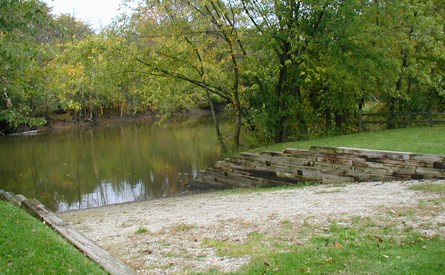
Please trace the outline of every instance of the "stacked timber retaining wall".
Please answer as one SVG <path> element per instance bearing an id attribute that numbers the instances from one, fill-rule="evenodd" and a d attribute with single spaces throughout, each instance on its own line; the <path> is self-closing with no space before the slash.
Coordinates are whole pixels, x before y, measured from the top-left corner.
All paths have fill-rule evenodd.
<path id="1" fill-rule="evenodd" d="M 218 162 L 213 167 L 200 172 L 195 180 L 190 183 L 191 189 L 224 189 L 236 187 L 266 187 L 312 181 L 327 183 L 341 182 L 385 181 L 419 179 L 445 179 L 445 155 L 420 154 L 407 152 L 398 152 L 339 147 L 331 147 L 313 146 L 309 150 L 301 149 L 286 149 L 282 152 L 266 151 L 259 154 L 249 153 L 243 153 Z"/>

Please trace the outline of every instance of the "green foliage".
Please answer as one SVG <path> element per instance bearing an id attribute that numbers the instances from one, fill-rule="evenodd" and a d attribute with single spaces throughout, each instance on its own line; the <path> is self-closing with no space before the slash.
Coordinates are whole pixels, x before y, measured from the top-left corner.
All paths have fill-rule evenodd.
<path id="1" fill-rule="evenodd" d="M 214 109 L 214 103 L 223 103 L 231 113 L 234 120 L 235 127 L 232 140 L 235 147 L 240 145 L 241 117 L 243 112 L 242 97 L 242 80 L 243 68 L 242 63 L 245 53 L 241 41 L 242 34 L 236 26 L 243 24 L 243 16 L 228 3 L 221 1 L 193 1 L 171 0 L 160 3 L 156 1 L 146 1 L 133 16 L 133 21 L 129 25 L 130 35 L 137 32 L 138 38 L 133 41 L 138 49 L 135 53 L 135 58 L 138 62 L 141 70 L 148 77 L 157 78 L 161 85 L 164 98 L 164 102 L 172 102 L 170 109 L 176 108 L 178 104 L 186 104 L 196 98 L 206 98 L 211 109 Z M 225 151 L 224 139 L 219 128 L 216 116 L 214 114 L 216 132 L 222 147 Z"/>
<path id="2" fill-rule="evenodd" d="M 23 113 L 27 113 L 26 112 L 22 112 L 12 109 L 8 109 L 4 110 L 0 110 L 0 120 L 7 123 L 12 129 L 18 129 L 21 125 L 26 125 L 30 127 L 40 127 L 45 125 L 46 124 L 46 120 L 44 118 L 40 117 L 35 118 L 23 115 Z"/>
<path id="3" fill-rule="evenodd" d="M 2 1 L 0 4 L 0 73 L 1 77 L 0 82 L 0 131 L 10 131 L 14 130 L 20 126 L 30 127 L 37 126 L 43 122 L 43 118 L 34 121 L 34 104 L 39 105 L 41 94 L 43 90 L 43 80 L 44 76 L 42 68 L 39 63 L 45 58 L 43 46 L 39 44 L 37 37 L 42 27 L 49 22 L 48 10 L 45 4 L 38 1 Z"/>
<path id="4" fill-rule="evenodd" d="M 0 269 L 3 274 L 65 274 L 69 273 L 80 274 L 106 274 L 97 264 L 92 262 L 48 227 L 19 208 L 11 205 L 3 201 L 0 201 L 0 211 L 2 214 L 2 221 L 0 224 Z"/>
<path id="5" fill-rule="evenodd" d="M 131 78 L 125 76 L 125 71 L 128 67 L 127 60 L 122 58 L 124 39 L 111 36 L 106 38 L 105 35 L 92 35 L 84 40 L 73 44 L 67 44 L 63 52 L 57 55 L 48 68 L 51 73 L 51 87 L 59 105 L 58 108 L 68 112 L 72 112 L 75 120 L 86 119 L 92 119 L 105 113 L 114 112 L 118 114 L 125 111 L 127 100 L 129 96 L 128 88 Z"/>
<path id="6" fill-rule="evenodd" d="M 53 112 L 67 112 L 76 120 L 93 120 L 99 116 L 132 115 L 138 113 L 159 113 L 168 116 L 174 112 L 191 108 L 224 105 L 229 116 L 235 126 L 224 135 L 217 129 L 218 140 L 240 146 L 241 125 L 249 131 L 244 140 L 254 144 L 263 144 L 332 133 L 348 133 L 356 131 L 359 112 L 372 108 L 376 111 L 410 111 L 445 110 L 445 65 L 444 4 L 438 0 L 356 1 L 296 1 L 292 0 L 236 1 L 207 0 L 203 1 L 170 0 L 161 2 L 148 0 L 139 2 L 132 13 L 98 34 L 94 34 L 88 25 L 66 14 L 55 17 L 49 14 L 45 3 L 30 1 L 2 1 L 0 16 L 0 68 L 1 78 L 0 120 L 3 125 L 2 129 L 13 130 L 20 125 L 34 126 L 38 124 L 27 118 L 50 117 Z M 387 118 L 387 128 L 395 128 L 394 115 L 390 114 Z"/>

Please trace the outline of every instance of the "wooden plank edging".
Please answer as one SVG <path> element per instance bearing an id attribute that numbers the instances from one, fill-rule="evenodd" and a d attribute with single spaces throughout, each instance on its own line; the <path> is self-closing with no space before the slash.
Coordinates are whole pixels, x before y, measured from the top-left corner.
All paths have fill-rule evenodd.
<path id="1" fill-rule="evenodd" d="M 110 274 L 122 275 L 131 274 L 136 274 L 136 272 L 96 244 L 96 243 L 74 228 L 71 224 L 67 223 L 41 203 L 35 199 L 27 199 L 23 196 L 13 194 L 0 189 L 0 199 L 8 202 L 23 209 L 33 216 L 40 220 L 69 242 L 81 252 L 89 258 L 101 266 L 104 270 Z"/>

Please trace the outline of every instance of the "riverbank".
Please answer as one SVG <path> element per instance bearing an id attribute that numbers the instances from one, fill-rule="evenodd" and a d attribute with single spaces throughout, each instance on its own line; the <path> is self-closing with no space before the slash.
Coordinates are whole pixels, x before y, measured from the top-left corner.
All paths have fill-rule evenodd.
<path id="1" fill-rule="evenodd" d="M 185 120 L 189 118 L 200 118 L 211 115 L 210 110 L 194 108 L 196 109 L 191 109 L 180 112 L 181 111 L 175 112 L 169 116 L 165 116 L 160 113 L 154 113 L 140 114 L 121 116 L 102 116 L 91 119 L 85 119 L 77 121 L 73 120 L 68 114 L 53 114 L 47 119 L 47 123 L 45 126 L 29 128 L 30 127 L 18 127 L 14 132 L 0 131 L 0 136 L 9 136 L 32 135 L 39 134 L 46 131 L 63 131 L 81 128 L 99 126 L 104 126 L 123 125 L 139 123 L 149 123 L 154 124 L 164 120 L 169 121 Z M 223 112 L 223 108 L 220 108 L 219 112 Z"/>
<path id="2" fill-rule="evenodd" d="M 352 226 L 355 220 L 372 220 L 381 226 L 392 223 L 404 230 L 417 231 L 427 238 L 434 235 L 445 236 L 444 194 L 422 192 L 414 190 L 416 186 L 422 186 L 422 182 L 414 181 L 402 182 L 372 182 L 364 183 L 308 186 L 303 188 L 262 191 L 236 191 L 209 193 L 125 204 L 63 213 L 59 214 L 66 220 L 74 224 L 76 228 L 134 269 L 143 274 L 181 274 L 189 272 L 206 272 L 210 270 L 225 272 L 236 271 L 248 262 L 253 256 L 251 251 L 268 249 L 273 252 L 286 251 L 293 246 L 303 246 L 314 235 L 323 234 L 324 230 L 333 224 L 340 226 Z M 262 236 L 261 241 L 249 251 L 244 250 L 238 253 L 223 253 L 227 247 L 219 247 L 223 244 L 233 247 L 245 247 L 256 236 Z M 277 247 L 270 247 L 277 239 L 281 244 Z M 435 184 L 444 185 L 445 181 L 436 181 Z"/>
<path id="3" fill-rule="evenodd" d="M 42 128 L 48 130 L 64 130 L 84 127 L 101 126 L 105 126 L 122 125 L 138 123 L 156 123 L 163 119 L 163 116 L 160 114 L 154 113 L 152 114 L 139 114 L 132 116 L 123 116 L 103 117 L 99 117 L 93 120 L 85 120 L 77 122 L 71 120 L 63 116 L 55 116 L 50 119 L 46 128 Z M 198 109 L 194 109 L 183 112 L 177 112 L 168 117 L 167 121 L 184 120 L 188 118 L 199 118 L 210 115 L 210 111 Z"/>

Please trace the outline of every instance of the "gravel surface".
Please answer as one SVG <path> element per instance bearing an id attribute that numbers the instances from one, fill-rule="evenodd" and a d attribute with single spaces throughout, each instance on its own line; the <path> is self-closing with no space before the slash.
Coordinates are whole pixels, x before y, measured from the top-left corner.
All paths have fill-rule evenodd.
<path id="1" fill-rule="evenodd" d="M 406 182 L 379 182 L 310 186 L 302 188 L 262 192 L 208 193 L 124 204 L 91 209 L 59 213 L 62 218 L 74 224 L 77 229 L 137 271 L 146 274 L 181 274 L 189 272 L 206 271 L 213 268 L 223 272 L 235 271 L 250 260 L 245 256 L 234 258 L 218 256 L 215 249 L 205 244 L 205 240 L 216 240 L 243 243 L 253 231 L 278 237 L 282 232 L 283 224 L 290 224 L 295 228 L 301 228 L 308 225 L 322 227 L 333 222 L 347 223 L 354 217 L 377 217 L 416 207 L 419 201 L 432 198 L 435 194 L 429 194 L 408 189 L 409 185 L 420 184 L 416 180 Z M 443 234 L 445 230 L 445 213 L 430 212 L 418 218 L 417 225 L 421 224 L 421 219 L 427 219 L 438 226 L 431 232 L 424 231 L 430 234 Z M 290 243 L 304 243 L 305 239 L 288 233 L 284 239 Z M 445 184 L 444 180 L 436 183 Z M 416 223 L 411 222 L 415 228 Z"/>

